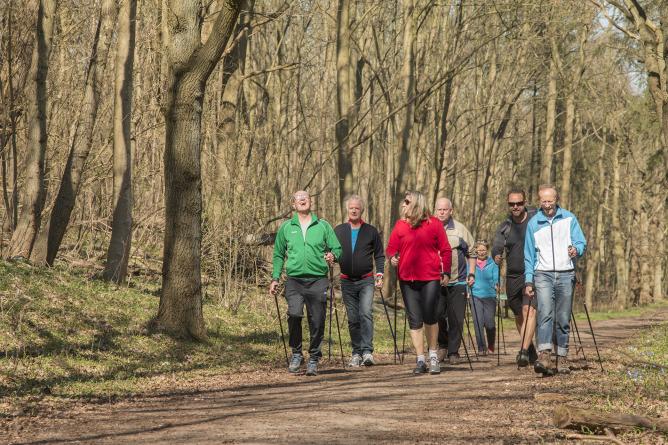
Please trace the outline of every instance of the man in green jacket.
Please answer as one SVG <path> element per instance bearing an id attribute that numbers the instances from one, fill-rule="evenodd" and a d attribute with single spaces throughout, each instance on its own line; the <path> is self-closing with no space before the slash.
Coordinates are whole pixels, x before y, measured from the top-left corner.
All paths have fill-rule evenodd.
<path id="1" fill-rule="evenodd" d="M 302 349 L 302 322 L 304 305 L 306 305 L 310 333 L 309 360 L 307 364 L 306 375 L 317 375 L 317 364 L 322 355 L 321 346 L 324 335 L 327 301 L 327 292 L 330 284 L 327 277 L 329 268 L 341 254 L 341 246 L 331 225 L 311 212 L 311 200 L 308 192 L 298 191 L 293 195 L 291 202 L 294 212 L 292 218 L 281 225 L 277 233 L 274 246 L 272 280 L 269 291 L 272 295 L 276 293 L 281 273 L 285 264 L 287 279 L 285 285 L 285 295 L 288 305 L 288 321 L 289 343 L 293 353 L 288 369 L 292 373 L 298 373 L 304 360 Z"/>

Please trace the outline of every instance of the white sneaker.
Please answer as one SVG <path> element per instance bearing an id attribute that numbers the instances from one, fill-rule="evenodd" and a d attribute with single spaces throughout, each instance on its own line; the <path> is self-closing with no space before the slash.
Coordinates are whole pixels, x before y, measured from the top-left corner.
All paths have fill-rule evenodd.
<path id="1" fill-rule="evenodd" d="M 362 358 L 363 357 L 358 354 L 353 354 L 349 363 L 348 366 L 354 368 L 358 368 L 361 366 L 362 362 Z"/>
<path id="2" fill-rule="evenodd" d="M 372 354 L 370 353 L 366 353 L 364 354 L 363 355 L 363 364 L 366 366 L 371 366 L 375 365 L 375 362 Z"/>

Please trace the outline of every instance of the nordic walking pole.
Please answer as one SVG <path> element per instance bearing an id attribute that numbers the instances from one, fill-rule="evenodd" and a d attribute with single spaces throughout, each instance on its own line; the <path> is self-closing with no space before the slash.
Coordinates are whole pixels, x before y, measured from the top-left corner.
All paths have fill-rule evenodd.
<path id="1" fill-rule="evenodd" d="M 497 366 L 500 366 L 500 361 L 501 339 L 501 335 L 499 335 L 501 332 L 502 321 L 500 308 L 501 309 L 500 305 L 500 301 L 498 297 L 498 289 L 497 292 L 497 324 L 499 332 L 496 339 L 497 341 Z"/>
<path id="2" fill-rule="evenodd" d="M 465 354 L 467 358 L 470 368 L 471 371 L 473 371 L 471 358 L 470 357 L 463 334 L 464 328 L 462 323 L 460 331 L 460 336 L 462 339 L 462 344 L 464 347 Z M 459 324 L 459 322 L 455 314 L 455 322 Z"/>
<path id="3" fill-rule="evenodd" d="M 330 308 L 334 308 L 334 313 L 336 320 L 337 330 L 340 349 L 342 366 L 344 370 L 346 369 L 341 336 L 340 327 L 338 315 L 338 311 L 333 301 L 334 299 L 334 291 L 333 270 L 333 266 L 329 265 L 330 285 Z M 331 353 L 331 322 L 332 324 L 331 315 L 331 309 L 330 312 L 330 355 Z"/>
<path id="4" fill-rule="evenodd" d="M 331 351 L 333 342 L 332 339 L 332 329 L 333 307 L 333 300 L 331 297 L 332 292 L 330 292 L 329 318 L 329 323 L 328 346 L 328 360 L 331 360 Z M 331 276 L 332 274 L 330 272 L 330 289 L 332 285 L 331 280 Z"/>
<path id="5" fill-rule="evenodd" d="M 590 330 L 597 354 L 602 373 L 604 370 L 597 343 L 594 331 L 592 325 L 589 313 L 586 302 L 583 302 L 584 307 L 588 322 L 590 329 Z"/>
<path id="6" fill-rule="evenodd" d="M 398 332 L 397 327 L 398 327 L 397 320 L 397 290 L 395 287 L 394 294 L 394 324 L 396 336 L 398 336 Z M 400 362 L 401 360 L 401 355 L 400 357 Z M 398 354 L 398 349 L 397 352 Z"/>
<path id="7" fill-rule="evenodd" d="M 480 328 L 480 321 L 477 315 L 477 311 L 475 307 L 475 304 L 474 297 L 471 292 L 470 285 L 469 287 L 467 283 L 467 300 L 470 302 L 474 319 L 474 329 L 476 333 L 476 339 L 479 333 L 482 337 L 482 329 L 477 329 Z"/>
<path id="8" fill-rule="evenodd" d="M 527 314 L 523 317 L 523 321 L 524 327 L 522 335 L 520 347 L 520 351 L 524 349 L 524 344 L 526 336 L 526 333 L 528 325 L 528 320 L 531 308 L 531 302 L 530 300 L 527 306 Z M 518 371 L 520 369 L 519 362 L 517 367 Z M 522 305 L 522 309 L 523 311 L 523 307 Z"/>
<path id="9" fill-rule="evenodd" d="M 379 291 L 384 310 L 389 327 L 391 336 L 392 336 L 394 345 L 394 363 L 397 364 L 397 358 L 399 355 L 396 336 L 392 326 L 387 308 L 386 302 L 383 295 L 382 289 L 379 289 Z"/>
<path id="10" fill-rule="evenodd" d="M 400 362 L 402 365 L 404 361 L 405 349 L 406 335 L 407 319 L 407 315 L 405 307 L 404 310 L 404 327 L 403 332 L 402 349 L 402 353 Z"/>
<path id="11" fill-rule="evenodd" d="M 465 297 L 466 297 L 465 306 L 464 322 L 466 326 L 469 341 L 474 351 L 476 357 L 476 361 L 479 361 L 479 358 L 476 345 L 474 344 L 470 328 L 468 316 L 467 317 L 468 311 L 468 307 L 470 296 L 468 293 L 468 286 L 469 285 L 465 284 L 466 288 L 466 292 Z M 463 327 L 462 329 L 462 338 L 463 336 Z M 465 340 L 462 341 L 465 342 Z"/>
<path id="12" fill-rule="evenodd" d="M 500 336 L 503 342 L 504 355 L 508 354 L 506 350 L 505 333 L 503 323 L 503 318 L 501 315 L 501 306 L 500 289 L 501 271 L 499 267 L 499 273 L 497 278 L 496 291 L 498 319 L 498 329 L 500 332 Z M 499 345 L 498 349 L 500 349 L 500 345 L 497 341 L 498 347 Z M 497 357 L 497 361 L 499 361 L 501 357 Z M 497 351 L 497 355 L 501 354 Z"/>
<path id="13" fill-rule="evenodd" d="M 577 325 L 573 310 L 573 305 L 575 297 L 575 292 L 577 280 L 577 276 L 574 276 L 573 284 L 572 288 L 571 309 L 571 318 L 575 332 L 576 334 L 580 349 L 582 352 L 583 358 L 587 364 L 588 362 L 586 356 L 581 339 L 578 326 Z M 577 344 L 576 346 L 576 357 L 577 355 Z M 588 363 L 587 366 L 588 368 Z"/>
<path id="14" fill-rule="evenodd" d="M 280 328 L 281 336 L 282 341 L 285 355 L 286 363 L 289 367 L 289 361 L 286 342 L 285 340 L 284 331 L 282 324 L 282 322 L 279 305 L 277 293 L 274 293 L 274 297 L 276 306 L 277 314 Z M 285 288 L 284 291 L 285 293 Z"/>

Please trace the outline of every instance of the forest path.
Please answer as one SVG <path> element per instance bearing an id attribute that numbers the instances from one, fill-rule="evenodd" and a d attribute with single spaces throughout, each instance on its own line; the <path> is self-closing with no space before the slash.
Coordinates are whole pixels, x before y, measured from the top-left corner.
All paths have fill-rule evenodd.
<path id="1" fill-rule="evenodd" d="M 293 376 L 282 370 L 277 370 L 224 375 L 206 382 L 203 389 L 144 397 L 107 404 L 82 403 L 67 411 L 32 418 L 20 417 L 10 421 L 4 439 L 14 444 L 121 443 L 157 444 L 270 443 L 352 443 L 357 442 L 388 443 L 562 443 L 563 431 L 551 426 L 551 411 L 561 402 L 534 396 L 541 393 L 557 393 L 574 398 L 602 375 L 586 321 L 578 323 L 590 367 L 570 374 L 545 378 L 533 372 L 532 368 L 517 369 L 514 359 L 519 338 L 517 333 L 506 332 L 507 355 L 501 355 L 501 366 L 497 366 L 497 356 L 473 359 L 473 372 L 465 361 L 457 366 L 444 366 L 441 375 L 411 376 L 414 355 L 407 355 L 405 365 L 393 365 L 391 357 L 379 357 L 380 365 L 355 371 L 323 366 L 318 377 Z M 668 311 L 663 310 L 638 317 L 594 322 L 595 332 L 604 363 L 607 352 L 622 345 L 640 328 L 665 321 Z"/>

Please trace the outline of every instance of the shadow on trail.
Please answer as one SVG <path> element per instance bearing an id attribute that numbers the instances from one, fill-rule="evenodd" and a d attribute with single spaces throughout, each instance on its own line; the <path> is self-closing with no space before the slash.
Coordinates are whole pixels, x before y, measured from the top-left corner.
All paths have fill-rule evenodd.
<path id="1" fill-rule="evenodd" d="M 395 376 L 412 382 L 423 383 L 417 387 L 398 384 L 383 386 L 376 385 L 387 380 L 387 375 L 377 375 L 372 378 L 366 378 L 362 387 L 355 381 L 344 381 L 348 376 L 322 381 L 288 382 L 270 385 L 241 385 L 223 390 L 198 391 L 189 395 L 210 395 L 209 399 L 189 400 L 189 407 L 161 407 L 149 406 L 138 409 L 123 409 L 122 413 L 129 414 L 130 419 L 124 419 L 123 425 L 144 421 L 150 423 L 154 421 L 159 424 L 119 431 L 111 431 L 72 437 L 56 437 L 19 443 L 15 445 L 30 445 L 98 441 L 106 439 L 115 440 L 130 437 L 141 442 L 141 435 L 180 429 L 238 418 L 285 414 L 289 413 L 294 416 L 313 411 L 349 414 L 345 410 L 356 411 L 356 405 L 381 407 L 391 402 L 421 405 L 424 401 L 423 389 L 433 388 L 436 379 Z M 465 400 L 476 405 L 485 402 L 507 403 L 519 399 L 527 399 L 529 395 L 506 394 L 461 396 L 480 383 L 471 382 L 470 386 L 458 386 L 457 391 L 438 397 L 445 402 Z M 268 439 L 259 433 L 249 436 L 247 431 L 243 437 L 236 437 L 233 442 L 258 442 Z M 387 431 L 375 431 L 371 425 L 368 438 L 373 438 L 377 433 L 377 440 L 387 440 Z M 337 435 L 355 434 L 357 426 L 337 427 Z M 388 407 L 387 415 L 389 420 L 401 421 L 402 413 Z M 287 389 L 294 398 L 287 400 L 282 392 L 273 391 L 269 394 L 263 391 L 269 389 Z M 205 417 L 194 420 L 176 421 L 170 419 L 187 417 L 191 415 Z M 295 390 L 295 386 L 314 386 L 309 391 Z M 398 432 L 393 435 L 393 439 L 410 439 Z M 375 392 L 361 391 L 367 385 Z M 322 387 L 317 383 L 336 383 Z M 247 391 L 240 394 L 233 394 L 237 391 Z M 224 397 L 214 397 L 221 393 Z"/>

